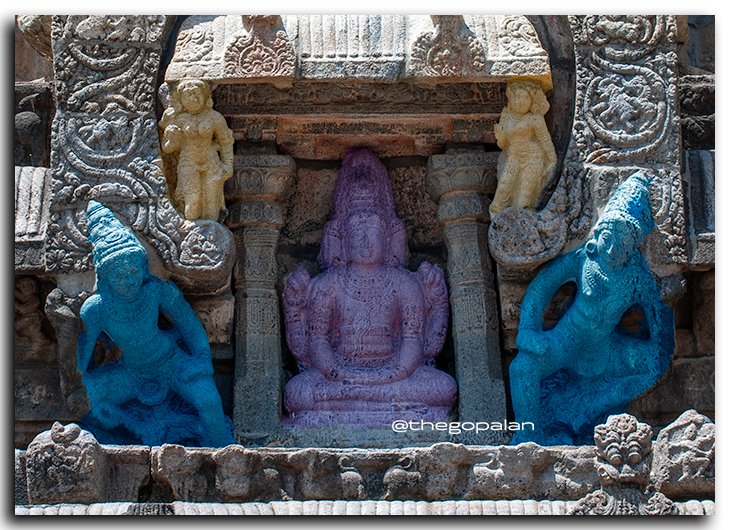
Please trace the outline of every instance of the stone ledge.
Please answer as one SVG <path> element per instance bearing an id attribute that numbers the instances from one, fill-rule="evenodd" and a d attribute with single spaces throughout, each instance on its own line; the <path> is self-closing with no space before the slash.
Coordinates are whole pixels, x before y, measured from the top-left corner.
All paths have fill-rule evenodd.
<path id="1" fill-rule="evenodd" d="M 309 501 L 292 501 L 236 503 L 197 503 L 175 502 L 168 504 L 144 503 L 116 503 L 40 505 L 36 506 L 15 505 L 15 515 L 203 515 L 353 515 L 357 516 L 376 515 L 519 515 L 565 515 L 576 501 L 523 500 L 501 501 L 347 501 L 313 500 Z M 715 515 L 715 502 L 709 500 L 701 501 L 695 500 L 677 504 L 680 515 Z"/>

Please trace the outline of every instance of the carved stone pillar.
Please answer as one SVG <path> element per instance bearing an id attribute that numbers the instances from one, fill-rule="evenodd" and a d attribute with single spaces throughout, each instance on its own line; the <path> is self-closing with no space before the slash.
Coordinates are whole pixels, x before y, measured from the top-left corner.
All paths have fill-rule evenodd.
<path id="1" fill-rule="evenodd" d="M 265 437 L 280 428 L 282 384 L 281 333 L 279 302 L 276 286 L 277 268 L 275 256 L 280 230 L 284 223 L 284 213 L 277 201 L 283 196 L 293 178 L 295 167 L 293 158 L 282 155 L 244 155 L 234 159 L 234 175 L 226 184 L 225 190 L 229 208 L 227 223 L 234 233 L 238 249 L 238 255 L 234 270 L 235 301 L 235 371 L 233 419 L 238 442 Z"/>
<path id="2" fill-rule="evenodd" d="M 487 247 L 488 205 L 483 194 L 494 189 L 494 179 L 486 172 L 488 167 L 497 167 L 493 154 L 479 151 L 461 151 L 451 150 L 445 154 L 430 156 L 427 168 L 427 181 L 432 198 L 439 203 L 438 217 L 444 228 L 444 234 L 448 252 L 448 272 L 457 382 L 459 387 L 459 421 L 503 421 L 506 412 L 505 394 L 501 363 L 498 314 L 498 309 L 491 262 Z"/>

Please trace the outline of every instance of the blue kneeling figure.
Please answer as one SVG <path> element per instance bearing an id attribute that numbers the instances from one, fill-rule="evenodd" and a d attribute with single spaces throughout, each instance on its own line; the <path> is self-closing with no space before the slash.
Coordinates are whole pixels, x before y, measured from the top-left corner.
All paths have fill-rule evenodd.
<path id="1" fill-rule="evenodd" d="M 141 443 L 147 445 L 178 443 L 219 447 L 233 443 L 230 420 L 224 416 L 221 399 L 213 379 L 212 355 L 204 328 L 176 285 L 149 274 L 146 251 L 133 234 L 102 204 L 90 200 L 87 210 L 89 233 L 97 279 L 97 292 L 85 301 L 81 309 L 83 328 L 79 336 L 77 365 L 89 397 L 90 412 L 84 419 L 84 425 L 105 443 Z M 115 345 L 121 352 L 117 360 L 106 359 L 98 364 L 92 360 L 98 339 L 109 348 Z"/>
<path id="2" fill-rule="evenodd" d="M 668 367 L 674 347 L 674 327 L 672 311 L 661 299 L 658 287 L 640 251 L 640 247 L 654 225 L 649 199 L 649 179 L 639 172 L 626 179 L 613 194 L 587 242 L 577 249 L 561 255 L 542 268 L 530 284 L 522 301 L 517 340 L 518 354 L 510 366 L 510 387 L 516 422 L 533 422 L 535 430 L 518 431 L 512 439 L 513 444 L 530 441 L 545 445 L 574 444 L 592 444 L 594 426 L 605 421 L 608 415 L 625 412 L 629 402 L 652 387 Z M 572 281 L 577 289 L 573 300 L 553 328 L 544 326 L 545 310 L 561 286 Z"/>

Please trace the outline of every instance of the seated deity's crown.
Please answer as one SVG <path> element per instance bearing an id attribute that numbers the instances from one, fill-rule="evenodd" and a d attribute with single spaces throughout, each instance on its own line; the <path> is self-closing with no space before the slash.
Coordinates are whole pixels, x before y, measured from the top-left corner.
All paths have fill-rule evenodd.
<path id="1" fill-rule="evenodd" d="M 651 179 L 639 171 L 630 176 L 622 183 L 618 187 L 607 203 L 603 212 L 599 219 L 599 224 L 610 224 L 617 221 L 622 221 L 633 228 L 638 241 L 642 241 L 644 237 L 652 232 L 654 225 L 653 215 L 649 199 L 649 187 L 651 183 Z"/>
<path id="2" fill-rule="evenodd" d="M 86 211 L 89 233 L 88 240 L 93 246 L 93 259 L 94 265 L 97 269 L 105 262 L 111 258 L 123 254 L 133 252 L 139 252 L 146 256 L 146 252 L 131 230 L 121 223 L 110 209 L 98 202 L 90 200 Z"/>

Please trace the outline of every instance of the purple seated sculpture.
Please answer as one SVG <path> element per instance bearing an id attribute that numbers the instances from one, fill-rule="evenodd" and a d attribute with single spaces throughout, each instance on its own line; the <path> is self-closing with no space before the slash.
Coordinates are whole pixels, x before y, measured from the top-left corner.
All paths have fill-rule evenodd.
<path id="1" fill-rule="evenodd" d="M 284 424 L 299 427 L 319 427 L 328 425 L 387 426 L 397 419 L 437 421 L 447 418 L 454 404 L 457 388 L 455 379 L 433 366 L 434 358 L 443 346 L 448 319 L 448 297 L 442 269 L 423 262 L 415 274 L 405 268 L 405 226 L 397 216 L 387 170 L 373 154 L 363 148 L 347 152 L 337 178 L 332 219 L 325 225 L 320 256 L 323 273 L 312 279 L 302 267 L 287 279 L 284 292 L 288 344 L 296 358 L 300 371 L 285 387 L 284 402 L 289 414 Z"/>

